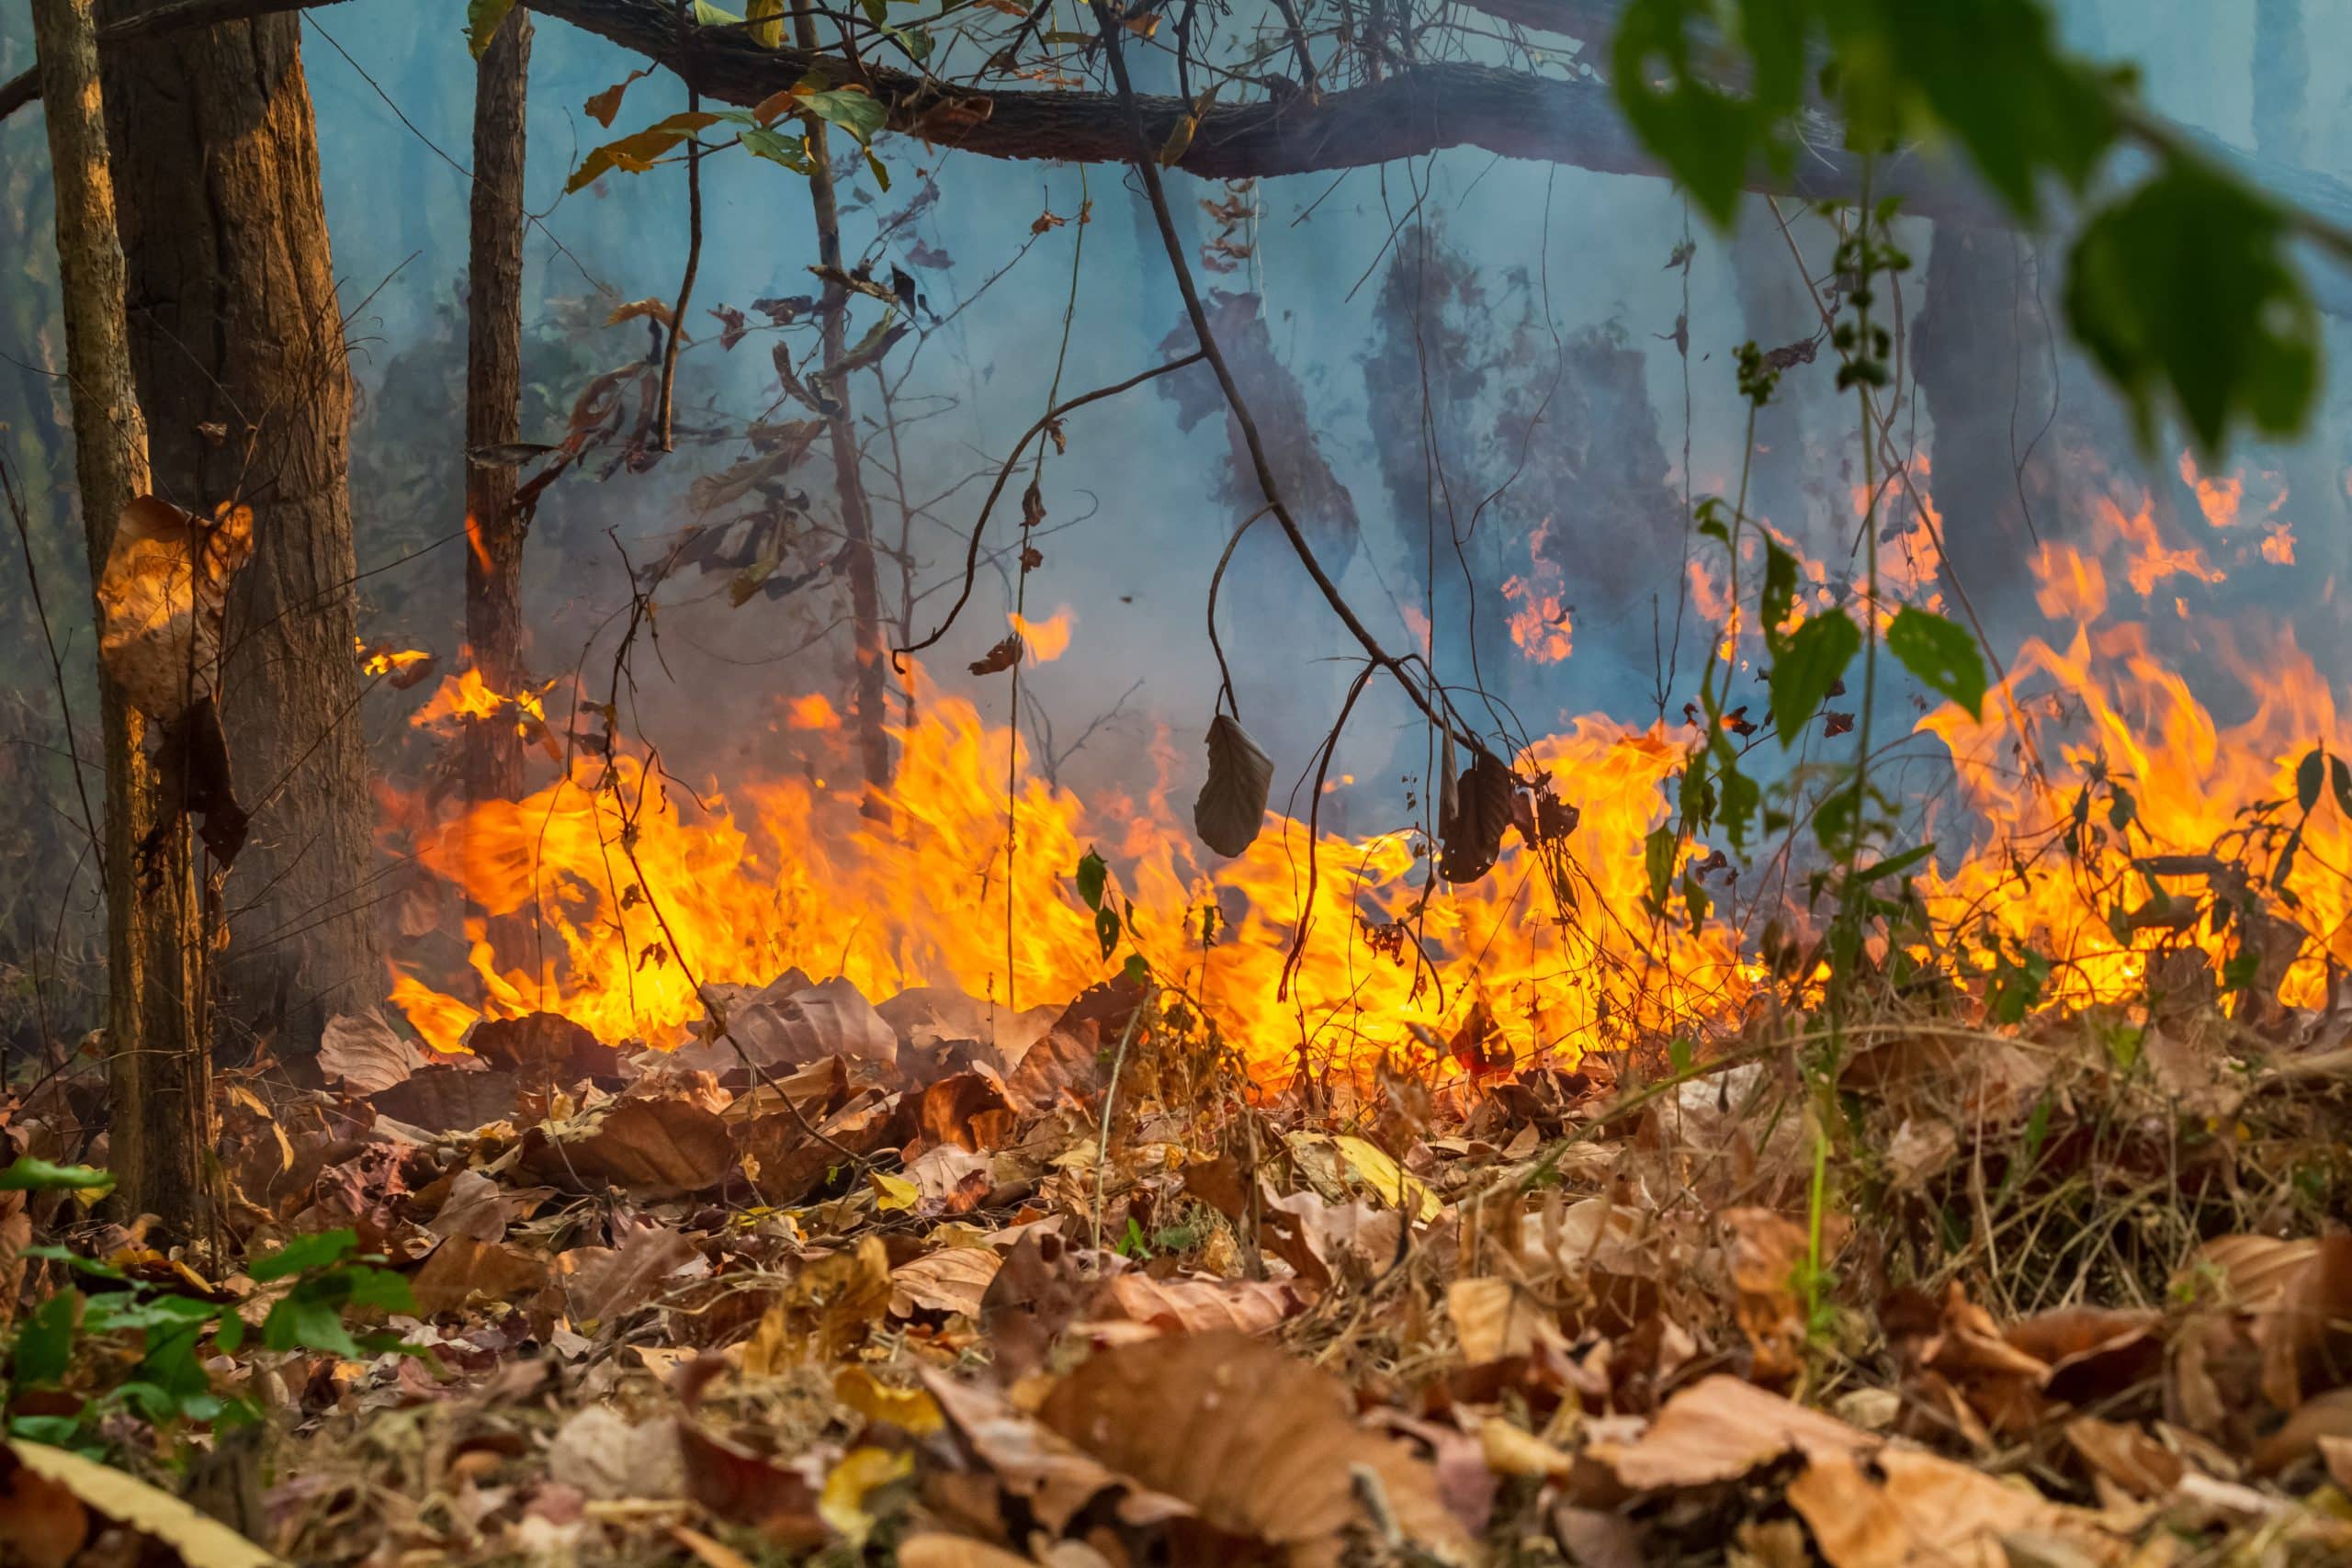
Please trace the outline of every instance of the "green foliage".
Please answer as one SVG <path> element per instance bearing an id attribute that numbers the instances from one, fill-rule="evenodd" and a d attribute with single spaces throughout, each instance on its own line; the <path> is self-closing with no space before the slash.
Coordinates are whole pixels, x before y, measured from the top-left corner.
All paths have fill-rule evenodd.
<path id="1" fill-rule="evenodd" d="M 1840 680 L 1863 642 L 1860 629 L 1849 616 L 1833 611 L 1807 619 L 1775 649 L 1769 685 L 1771 715 L 1781 745 L 1790 747 Z"/>
<path id="2" fill-rule="evenodd" d="M 2159 413 L 2175 407 L 2201 449 L 2214 455 L 2242 423 L 2273 436 L 2297 432 L 2313 411 L 2320 383 L 2314 305 L 2286 254 L 2301 218 L 2185 148 L 2141 108 L 2131 73 L 2100 67 L 2063 51 L 2045 0 L 1633 0 L 1615 39 L 1614 88 L 1631 128 L 1719 227 L 1733 221 L 1742 187 L 1758 165 L 1785 175 L 1798 151 L 1802 113 L 1816 101 L 1841 118 L 1849 148 L 1865 158 L 1914 141 L 1951 143 L 2021 221 L 2039 221 L 2050 185 L 2085 197 L 2117 148 L 2131 143 L 2154 155 L 2154 168 L 2131 191 L 2092 207 L 2074 252 L 2066 289 L 2067 318 L 2075 334 L 2131 402 L 2143 445 L 2154 446 Z M 1865 336 L 1839 376 L 1870 383 L 1884 357 Z M 1742 392 L 1770 385 L 1760 362 L 1742 365 Z M 1821 62 L 1808 100 L 1807 58 Z"/>
<path id="3" fill-rule="evenodd" d="M 2075 245 L 2064 299 L 2071 329 L 2131 402 L 2140 441 L 2152 445 L 2164 392 L 2170 390 L 2200 449 L 2210 456 L 2222 448 L 2233 427 L 2243 421 L 2273 436 L 2296 433 L 2314 402 L 2321 383 L 2316 310 L 2285 255 L 2290 229 L 2283 209 L 2203 162 L 2178 154 L 2128 197 L 2101 210 L 2086 225 Z"/>
<path id="4" fill-rule="evenodd" d="M 62 1166 L 36 1156 L 23 1156 L 4 1170 L 0 1170 L 0 1190 L 52 1191 L 76 1191 L 95 1195 L 110 1190 L 116 1182 L 111 1173 L 96 1168 L 81 1166 Z"/>
<path id="5" fill-rule="evenodd" d="M 260 1345 L 273 1350 L 310 1349 L 348 1358 L 411 1349 L 393 1334 L 354 1332 L 346 1317 L 358 1311 L 414 1312 L 413 1301 L 404 1278 L 356 1257 L 356 1233 L 345 1229 L 299 1237 L 278 1252 L 251 1264 L 247 1271 L 262 1289 L 242 1301 L 177 1282 L 166 1286 L 134 1278 L 123 1269 L 54 1247 L 28 1247 L 25 1256 L 54 1260 L 96 1287 L 62 1286 L 28 1315 L 8 1346 L 7 1388 L 13 1407 L 28 1390 L 56 1390 L 82 1399 L 74 1416 L 13 1416 L 7 1428 L 15 1435 L 54 1443 L 83 1443 L 104 1416 L 124 1410 L 157 1425 L 176 1421 L 234 1423 L 254 1419 L 258 1413 L 243 1399 L 224 1400 L 214 1392 L 203 1362 L 211 1355 L 234 1353 L 247 1341 L 249 1314 L 260 1311 Z"/>
<path id="6" fill-rule="evenodd" d="M 1988 682 L 1982 656 L 1972 635 L 1941 615 L 1907 605 L 1895 615 L 1886 632 L 1886 648 L 1924 684 L 1969 710 L 1972 716 L 1980 718 Z"/>

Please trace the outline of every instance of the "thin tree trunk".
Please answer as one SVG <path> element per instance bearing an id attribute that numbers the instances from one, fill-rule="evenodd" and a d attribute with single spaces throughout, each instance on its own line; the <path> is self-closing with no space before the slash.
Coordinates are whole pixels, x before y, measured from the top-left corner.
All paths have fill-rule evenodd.
<path id="1" fill-rule="evenodd" d="M 892 760 L 887 730 L 886 659 L 869 508 L 864 487 L 860 454 L 850 402 L 850 378 L 837 369 L 844 355 L 848 292 L 830 277 L 821 295 L 820 310 L 825 394 L 836 406 L 828 422 L 851 590 L 855 654 L 854 708 L 870 815 L 891 780 Z M 843 268 L 837 203 L 824 122 L 810 119 L 811 195 L 821 264 L 838 275 Z M 804 8 L 794 21 L 802 49 L 817 48 L 813 14 Z"/>
<path id="2" fill-rule="evenodd" d="M 519 440 L 526 106 L 534 24 L 527 10 L 518 6 L 507 16 L 478 65 L 473 138 L 473 183 L 470 219 L 466 439 L 469 450 Z M 466 465 L 466 626 L 471 659 L 485 683 L 502 693 L 516 693 L 526 682 L 521 602 L 522 521 L 513 513 L 516 472 L 510 466 Z M 470 727 L 465 742 L 464 778 L 469 802 L 520 798 L 524 783 L 523 739 L 511 722 L 481 722 Z M 525 932 L 493 922 L 490 941 L 503 961 L 511 964 L 526 957 L 516 948 Z"/>
<path id="3" fill-rule="evenodd" d="M 167 835 L 158 860 L 159 885 L 141 886 L 138 845 L 157 807 L 156 777 L 144 750 L 145 725 L 102 668 L 99 674 L 106 769 L 105 870 L 108 917 L 108 1075 L 112 1116 L 107 1159 L 129 1213 L 153 1213 L 177 1237 L 197 1235 L 208 1214 L 205 1155 L 212 1144 L 209 1064 L 203 1014 L 202 953 L 186 819 Z M 128 502 L 151 489 L 147 434 L 133 378 L 124 310 L 125 263 L 118 231 L 91 0 L 34 0 L 32 9 L 51 149 L 77 473 L 94 588 L 99 581 L 118 518 Z"/>
<path id="4" fill-rule="evenodd" d="M 356 570 L 348 488 L 350 378 L 322 198 L 316 133 L 300 52 L 300 18 L 286 15 L 220 23 L 106 51 L 106 107 L 119 169 L 134 367 L 149 421 L 158 492 L 199 512 L 232 496 L 255 510 L 255 555 L 231 594 L 222 717 L 254 824 L 231 897 L 231 941 L 220 980 L 225 1024 L 297 1053 L 314 1049 L 326 1018 L 379 998 L 384 981 L 368 881 L 372 813 L 357 708 Z M 158 0 L 103 0 L 108 20 L 157 10 Z"/>

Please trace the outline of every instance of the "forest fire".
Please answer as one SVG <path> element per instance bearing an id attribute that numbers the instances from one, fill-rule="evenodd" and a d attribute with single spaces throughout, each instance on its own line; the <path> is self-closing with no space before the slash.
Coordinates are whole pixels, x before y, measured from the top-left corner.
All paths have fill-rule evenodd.
<path id="1" fill-rule="evenodd" d="M 488 916 L 537 919 L 544 936 L 536 963 L 502 962 L 474 922 L 468 1002 L 404 973 L 394 998 L 429 1043 L 451 1050 L 477 1015 L 560 1010 L 608 1042 L 680 1043 L 704 1018 L 698 986 L 842 975 L 876 1001 L 914 986 L 946 986 L 1014 1007 L 1058 1005 L 1115 970 L 1071 881 L 1080 858 L 1099 848 L 1132 915 L 1122 942 L 1201 1007 L 1265 1082 L 1285 1081 L 1303 1056 L 1318 1070 L 1432 1055 L 1475 1015 L 1497 1028 L 1487 1051 L 1566 1060 L 1663 1033 L 1735 1029 L 1763 977 L 1753 940 L 1769 919 L 1801 920 L 1787 867 L 1743 890 L 1735 869 L 1703 841 L 1680 852 L 1718 887 L 1714 917 L 1698 927 L 1652 918 L 1639 844 L 1665 821 L 1690 734 L 1588 715 L 1519 759 L 1580 815 L 1571 856 L 1513 842 L 1487 879 L 1430 891 L 1427 840 L 1412 827 L 1361 838 L 1321 834 L 1278 814 L 1242 858 L 1221 864 L 1199 849 L 1175 806 L 1167 738 L 1154 750 L 1159 778 L 1139 795 L 1085 801 L 1036 777 L 1019 741 L 916 671 L 917 722 L 898 728 L 893 821 L 861 818 L 856 792 L 816 776 L 732 782 L 695 801 L 628 756 L 443 825 L 420 844 L 420 863 Z M 2249 942 L 2288 1003 L 2316 1005 L 2333 960 L 2352 958 L 2352 888 L 2332 868 L 2352 863 L 2352 823 L 2340 809 L 2295 810 L 2297 766 L 2317 745 L 2352 755 L 2324 681 L 2284 632 L 2262 649 L 2212 640 L 2255 708 L 2225 727 L 2152 650 L 2146 626 L 2110 610 L 2110 583 L 2145 601 L 2192 556 L 2159 540 L 2151 513 L 2095 499 L 2085 546 L 2046 545 L 2035 565 L 2039 604 L 2072 636 L 2027 643 L 1980 720 L 1948 704 L 1917 722 L 1951 752 L 1958 791 L 1924 813 L 1939 852 L 1915 872 L 1929 926 L 1916 953 L 1973 982 L 2008 963 L 2047 964 L 2041 1006 L 2123 999 L 2165 950 L 2194 951 L 2215 975 Z M 842 726 L 824 697 L 790 701 L 788 727 L 832 745 Z M 1815 562 L 1792 617 L 1854 612 Z M 447 682 L 426 712 L 495 711 L 470 671 Z M 1014 621 L 1037 658 L 1060 653 L 1073 618 Z M 1010 761 L 1021 780 L 1009 829 L 1003 786 Z M 2281 950 L 2282 916 L 2311 942 Z M 1310 887 L 1295 973 L 1283 983 Z M 1725 607 L 1702 577 L 1702 609 Z"/>

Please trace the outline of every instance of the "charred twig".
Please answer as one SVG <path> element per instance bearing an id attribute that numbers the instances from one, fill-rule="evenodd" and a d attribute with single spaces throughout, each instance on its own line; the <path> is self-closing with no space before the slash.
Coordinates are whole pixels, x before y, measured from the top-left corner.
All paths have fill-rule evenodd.
<path id="1" fill-rule="evenodd" d="M 1089 391 L 1052 407 L 1025 431 L 1000 469 L 971 534 L 962 586 L 956 599 L 937 628 L 922 640 L 891 649 L 894 669 L 903 671 L 903 658 L 935 645 L 946 635 L 968 602 L 974 589 L 985 526 L 1001 494 L 1031 441 L 1069 413 L 1090 403 L 1115 396 L 1147 381 L 1201 361 L 1204 352 L 1197 350 L 1148 369 L 1123 381 Z"/>
<path id="2" fill-rule="evenodd" d="M 1255 523 L 1267 514 L 1269 508 L 1262 507 L 1239 525 L 1230 537 L 1213 573 L 1206 598 L 1205 615 L 1207 636 L 1220 672 L 1220 701 L 1238 719 L 1238 700 L 1234 694 L 1229 669 L 1216 630 L 1215 613 L 1222 578 L 1241 538 Z"/>
<path id="3" fill-rule="evenodd" d="M 1092 0 L 1101 36 L 1130 127 L 1133 165 L 1143 183 L 1202 355 L 1208 360 L 1243 437 L 1262 495 L 1318 591 L 1374 665 L 1386 671 L 1436 728 L 1453 734 L 1477 755 L 1489 752 L 1483 740 L 1452 719 L 1440 693 L 1435 702 L 1400 660 L 1385 651 L 1345 601 L 1283 501 L 1261 434 L 1230 368 L 1218 347 L 1172 220 L 1156 157 L 1145 133 L 1119 37 L 1120 28 L 1105 0 Z"/>
<path id="4" fill-rule="evenodd" d="M 684 275 L 672 310 L 658 389 L 657 447 L 663 452 L 673 451 L 673 404 L 675 370 L 688 305 L 698 268 L 703 233 L 702 197 L 699 172 L 701 146 L 698 133 L 688 133 L 686 161 L 689 219 L 688 247 Z M 687 107 L 690 114 L 699 111 L 700 96 L 691 66 L 692 0 L 676 0 L 681 73 L 687 88 Z"/>

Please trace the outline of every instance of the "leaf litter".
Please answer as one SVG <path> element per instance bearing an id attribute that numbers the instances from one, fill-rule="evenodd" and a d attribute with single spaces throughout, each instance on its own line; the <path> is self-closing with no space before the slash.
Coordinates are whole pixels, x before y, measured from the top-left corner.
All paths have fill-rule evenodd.
<path id="1" fill-rule="evenodd" d="M 259 1314 L 245 1258 L 337 1228 L 407 1281 L 408 1308 L 356 1314 L 407 1348 L 355 1355 L 207 1342 L 202 1376 L 254 1419 L 142 1421 L 117 1404 L 75 1439 L 112 1467 L 6 1469 L 0 1515 L 23 1562 L 94 1564 L 133 1538 L 151 1561 L 361 1564 L 874 1562 L 965 1564 L 1612 1562 L 2085 1564 L 2343 1562 L 2352 1539 L 2352 1235 L 2295 1215 L 2292 1187 L 2343 1141 L 2342 1089 L 2280 1096 L 2299 1044 L 2177 1022 L 2165 1054 L 2120 1063 L 2096 1017 L 1968 1036 L 1931 1019 L 1872 1032 L 1840 1081 L 1855 1147 L 1880 1155 L 1816 1214 L 1804 1088 L 1780 1055 L 1731 1043 L 1710 1059 L 1547 1058 L 1435 1078 L 1325 1084 L 1317 1105 L 1254 1085 L 1200 1036 L 1182 998 L 1122 978 L 1027 1013 L 935 987 L 877 999 L 793 972 L 764 987 L 710 987 L 706 1027 L 673 1053 L 603 1041 L 554 1013 L 482 1022 L 455 1056 L 421 1050 L 372 1013 L 335 1020 L 314 1067 L 228 1074 L 221 1152 L 235 1239 L 167 1257 L 93 1215 L 74 1132 L 96 1079 L 64 1073 L 6 1104 L 0 1142 L 31 1190 L 0 1190 L 0 1246 L 16 1324 L 9 1416 L 19 1425 L 88 1408 L 137 1338 L 28 1375 L 28 1337 L 69 1265 L 36 1240 Z M 1455 808 L 1475 856 L 1491 787 L 1472 766 Z"/>

